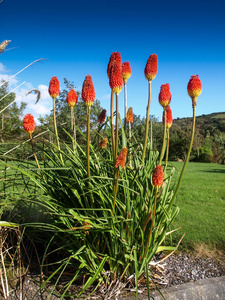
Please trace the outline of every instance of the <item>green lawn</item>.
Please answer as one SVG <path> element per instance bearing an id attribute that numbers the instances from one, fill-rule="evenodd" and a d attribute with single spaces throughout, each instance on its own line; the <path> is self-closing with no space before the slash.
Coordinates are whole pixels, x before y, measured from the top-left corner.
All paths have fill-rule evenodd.
<path id="1" fill-rule="evenodd" d="M 180 212 L 176 219 L 173 228 L 182 226 L 179 232 L 175 239 L 181 237 L 184 232 L 186 233 L 182 244 L 183 247 L 191 246 L 195 243 L 203 243 L 225 249 L 225 169 L 225 165 L 201 163 L 189 163 L 187 167 L 186 171 L 176 203 L 179 208 L 180 206 Z M 183 165 L 183 163 L 174 162 L 173 164 L 179 172 Z"/>

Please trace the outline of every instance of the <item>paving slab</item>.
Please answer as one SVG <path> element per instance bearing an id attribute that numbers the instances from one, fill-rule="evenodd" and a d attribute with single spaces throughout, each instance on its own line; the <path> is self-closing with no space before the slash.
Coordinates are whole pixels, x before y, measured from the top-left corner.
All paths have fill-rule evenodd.
<path id="1" fill-rule="evenodd" d="M 164 288 L 160 290 L 166 300 L 217 300 L 217 299 L 221 300 L 225 300 L 225 276 L 221 276 L 223 277 L 219 277 L 203 279 L 193 282 L 189 282 L 184 284 L 167 288 Z M 162 298 L 158 291 L 151 292 L 151 296 L 150 300 L 162 300 Z M 127 297 L 120 298 L 120 300 L 136 300 L 136 296 L 129 296 Z M 139 295 L 139 300 L 147 300 L 148 296 Z"/>

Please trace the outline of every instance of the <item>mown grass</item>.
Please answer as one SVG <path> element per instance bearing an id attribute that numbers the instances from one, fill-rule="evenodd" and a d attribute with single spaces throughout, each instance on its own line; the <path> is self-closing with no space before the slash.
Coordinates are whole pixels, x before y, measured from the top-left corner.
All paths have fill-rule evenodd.
<path id="1" fill-rule="evenodd" d="M 175 234 L 175 242 L 185 233 L 185 235 L 180 248 L 192 248 L 197 243 L 203 243 L 209 246 L 225 250 L 225 188 L 224 181 L 225 183 L 225 166 L 223 165 L 202 163 L 189 163 L 188 165 L 176 203 L 180 209 L 180 212 L 175 220 L 173 224 L 173 228 L 181 227 L 178 233 Z M 184 163 L 173 162 L 172 164 L 180 171 Z"/>

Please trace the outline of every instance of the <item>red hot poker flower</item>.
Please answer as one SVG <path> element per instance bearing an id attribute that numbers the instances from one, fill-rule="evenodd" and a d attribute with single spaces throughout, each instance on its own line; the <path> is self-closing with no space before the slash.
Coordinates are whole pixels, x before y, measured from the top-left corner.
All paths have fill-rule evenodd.
<path id="1" fill-rule="evenodd" d="M 117 55 L 117 53 L 120 53 L 118 52 L 113 52 L 110 57 L 110 58 L 107 68 L 107 74 L 109 79 L 110 77 L 110 75 L 112 66 L 115 62 Z"/>
<path id="2" fill-rule="evenodd" d="M 74 89 L 70 89 L 70 91 L 68 92 L 66 100 L 69 107 L 74 107 L 76 105 L 78 97 L 77 98 L 77 94 L 75 90 Z"/>
<path id="3" fill-rule="evenodd" d="M 130 64 L 129 62 L 126 62 L 122 63 L 122 75 L 124 82 L 125 84 L 130 77 L 131 75 L 131 69 Z"/>
<path id="4" fill-rule="evenodd" d="M 163 183 L 163 170 L 161 165 L 157 165 L 154 171 L 153 170 L 152 179 L 153 185 L 156 187 L 160 187 Z"/>
<path id="5" fill-rule="evenodd" d="M 170 104 L 171 98 L 170 86 L 168 83 L 166 84 L 161 85 L 159 96 L 159 102 L 163 107 L 164 108 L 165 108 Z"/>
<path id="6" fill-rule="evenodd" d="M 108 140 L 109 139 L 105 138 L 98 144 L 99 148 L 102 148 L 103 149 L 107 147 Z"/>
<path id="7" fill-rule="evenodd" d="M 49 93 L 52 98 L 55 98 L 59 96 L 60 91 L 60 87 L 59 80 L 58 81 L 57 77 L 52 77 L 49 84 Z"/>
<path id="8" fill-rule="evenodd" d="M 133 124 L 133 109 L 131 106 L 128 110 L 126 117 L 126 123 L 127 123 L 131 122 L 129 123 Z"/>
<path id="9" fill-rule="evenodd" d="M 30 133 L 30 134 L 34 132 L 35 126 L 34 118 L 32 114 L 26 114 L 24 117 L 23 124 L 24 130 L 29 133 Z"/>
<path id="10" fill-rule="evenodd" d="M 117 158 L 115 164 L 115 168 L 118 168 L 120 165 L 123 169 L 125 168 L 125 164 L 127 153 L 127 148 L 123 148 Z"/>
<path id="11" fill-rule="evenodd" d="M 173 120 L 172 113 L 170 106 L 169 104 L 166 108 L 166 127 L 169 129 L 172 125 Z M 165 121 L 164 114 L 164 110 L 163 112 L 163 116 L 162 121 L 164 125 L 164 119 Z"/>
<path id="12" fill-rule="evenodd" d="M 189 81 L 187 86 L 187 90 L 189 95 L 192 99 L 192 102 L 195 107 L 197 103 L 197 97 L 201 94 L 202 90 L 202 85 L 201 80 L 200 80 L 198 75 L 193 75 Z"/>
<path id="13" fill-rule="evenodd" d="M 110 87 L 114 93 L 118 94 L 121 92 L 123 85 L 122 69 L 121 60 L 121 56 L 119 52 L 117 52 L 114 62 L 112 62 L 109 77 L 109 83 Z"/>
<path id="14" fill-rule="evenodd" d="M 86 105 L 87 106 L 91 106 L 93 103 L 95 99 L 95 92 L 93 83 L 91 75 L 89 75 L 91 74 L 87 75 L 84 81 L 82 89 L 82 98 Z"/>
<path id="15" fill-rule="evenodd" d="M 158 69 L 158 56 L 156 54 L 152 54 L 148 59 L 146 64 L 144 72 L 145 74 L 146 79 L 150 82 L 156 77 Z"/>
<path id="16" fill-rule="evenodd" d="M 97 121 L 98 122 L 101 124 L 104 124 L 105 123 L 106 115 L 107 111 L 104 109 L 103 109 L 100 114 Z"/>

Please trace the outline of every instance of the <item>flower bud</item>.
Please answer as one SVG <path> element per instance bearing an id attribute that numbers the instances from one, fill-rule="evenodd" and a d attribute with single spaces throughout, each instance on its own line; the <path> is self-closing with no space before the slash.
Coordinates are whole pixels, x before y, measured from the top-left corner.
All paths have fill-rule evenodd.
<path id="1" fill-rule="evenodd" d="M 109 70 L 109 83 L 110 87 L 114 93 L 118 94 L 121 92 L 123 85 L 122 69 L 121 60 L 121 56 L 119 52 L 115 52 L 114 58 L 115 57 L 114 61 L 111 61 L 111 63 L 108 72 Z"/>
<path id="2" fill-rule="evenodd" d="M 117 158 L 115 164 L 115 168 L 118 168 L 120 165 L 123 169 L 125 168 L 125 164 L 127 153 L 127 148 L 123 148 Z"/>
<path id="3" fill-rule="evenodd" d="M 107 147 L 108 140 L 109 139 L 105 138 L 98 144 L 99 148 L 104 149 Z"/>
<path id="4" fill-rule="evenodd" d="M 128 110 L 126 117 L 126 123 L 127 123 L 131 122 L 129 123 L 133 124 L 133 109 L 131 106 Z"/>
<path id="5" fill-rule="evenodd" d="M 60 86 L 59 81 L 57 77 L 52 77 L 49 84 L 49 93 L 52 98 L 55 98 L 59 96 L 60 90 Z"/>
<path id="6" fill-rule="evenodd" d="M 146 79 L 150 82 L 156 77 L 158 69 L 158 56 L 155 54 L 151 54 L 147 61 L 144 72 L 145 74 Z"/>
<path id="7" fill-rule="evenodd" d="M 171 97 L 170 86 L 168 83 L 166 84 L 161 85 L 159 96 L 159 103 L 164 107 L 162 108 L 166 108 L 170 103 L 171 101 Z"/>
<path id="8" fill-rule="evenodd" d="M 129 78 L 130 78 L 131 74 L 131 69 L 130 64 L 129 62 L 125 62 L 123 63 L 122 64 L 122 75 L 124 83 L 126 83 Z"/>
<path id="9" fill-rule="evenodd" d="M 104 109 L 103 109 L 100 114 L 97 121 L 98 122 L 101 124 L 104 124 L 105 123 L 106 115 L 107 111 Z"/>
<path id="10" fill-rule="evenodd" d="M 70 89 L 70 91 L 68 92 L 66 100 L 69 107 L 74 107 L 76 105 L 78 97 L 77 98 L 77 94 L 75 90 L 74 89 Z"/>
<path id="11" fill-rule="evenodd" d="M 23 124 L 24 130 L 29 133 L 30 133 L 30 134 L 34 132 L 35 126 L 34 118 L 32 114 L 26 114 L 24 117 Z"/>
<path id="12" fill-rule="evenodd" d="M 193 106 L 196 106 L 197 102 L 197 97 L 201 94 L 202 90 L 202 85 L 201 80 L 200 80 L 198 75 L 193 75 L 189 81 L 187 87 L 187 89 L 188 93 L 192 100 Z"/>
<path id="13" fill-rule="evenodd" d="M 91 75 L 89 75 L 91 74 L 87 75 L 84 81 L 82 89 L 82 100 L 85 102 L 86 106 L 91 106 L 93 103 L 95 99 L 95 92 L 93 83 Z"/>
<path id="14" fill-rule="evenodd" d="M 166 108 L 166 127 L 169 129 L 172 125 L 173 120 L 172 113 L 170 106 L 169 104 Z M 165 112 L 164 110 L 163 112 L 163 116 L 162 121 L 164 125 L 165 118 L 164 116 Z"/>
<path id="15" fill-rule="evenodd" d="M 153 185 L 156 187 L 160 187 L 163 183 L 163 170 L 161 165 L 157 165 L 154 171 L 153 170 L 152 179 Z"/>

